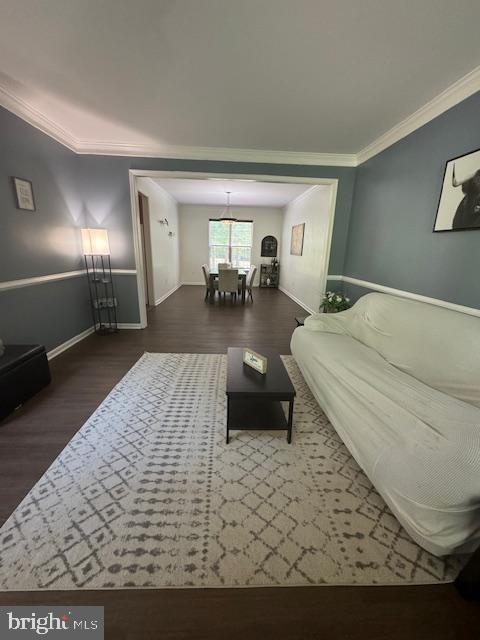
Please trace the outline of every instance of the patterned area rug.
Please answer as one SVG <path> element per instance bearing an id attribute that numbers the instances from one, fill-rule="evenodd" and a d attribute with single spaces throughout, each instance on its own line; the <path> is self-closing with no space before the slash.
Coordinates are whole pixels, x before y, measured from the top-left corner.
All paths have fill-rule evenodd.
<path id="1" fill-rule="evenodd" d="M 459 573 L 461 558 L 438 559 L 423 550 L 409 538 L 348 452 L 309 391 L 292 357 L 283 358 L 298 393 L 295 404 L 293 444 L 288 446 L 284 432 L 233 432 L 230 444 L 225 444 L 226 399 L 225 395 L 226 355 L 144 354 L 72 440 L 0 530 L 0 587 L 4 590 L 133 588 L 347 584 L 403 584 L 450 581 Z"/>

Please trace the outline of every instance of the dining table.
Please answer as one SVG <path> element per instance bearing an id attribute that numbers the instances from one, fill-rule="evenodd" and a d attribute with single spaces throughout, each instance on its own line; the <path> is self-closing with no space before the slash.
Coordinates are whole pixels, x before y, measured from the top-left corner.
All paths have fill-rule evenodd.
<path id="1" fill-rule="evenodd" d="M 214 269 L 209 272 L 209 300 L 210 304 L 213 304 L 215 299 L 215 282 L 218 278 L 218 270 Z M 240 281 L 241 291 L 241 303 L 245 305 L 246 293 L 246 280 L 249 270 L 247 269 L 238 269 L 238 276 Z"/>

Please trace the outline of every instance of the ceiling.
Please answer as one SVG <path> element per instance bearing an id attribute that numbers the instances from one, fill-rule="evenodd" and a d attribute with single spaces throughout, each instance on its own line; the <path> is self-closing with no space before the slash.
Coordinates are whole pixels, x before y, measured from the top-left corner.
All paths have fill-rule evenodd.
<path id="1" fill-rule="evenodd" d="M 196 179 L 152 179 L 168 192 L 180 204 L 184 204 L 226 206 L 226 192 L 231 191 L 230 201 L 233 206 L 278 207 L 284 206 L 306 191 L 312 188 L 313 185 L 258 182 L 251 180 Z"/>
<path id="2" fill-rule="evenodd" d="M 128 145 L 181 146 L 344 154 L 356 153 L 480 64 L 478 37 L 480 6 L 479 0 L 306 0 L 107 0 L 0 0 L 0 87 L 3 97 L 29 113 L 42 114 L 44 130 L 49 128 L 81 145 L 125 149 Z"/>

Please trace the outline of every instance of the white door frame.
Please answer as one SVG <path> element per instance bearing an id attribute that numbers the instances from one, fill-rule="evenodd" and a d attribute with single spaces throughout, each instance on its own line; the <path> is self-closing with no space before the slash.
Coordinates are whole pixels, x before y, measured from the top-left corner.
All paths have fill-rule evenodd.
<path id="1" fill-rule="evenodd" d="M 256 174 L 224 173 L 213 172 L 136 170 L 130 169 L 129 174 L 133 239 L 136 271 L 138 298 L 138 303 L 140 318 L 140 328 L 147 327 L 146 299 L 144 283 L 143 262 L 141 235 L 138 206 L 138 190 L 135 178 L 143 177 L 156 178 L 203 179 L 218 178 L 232 180 L 246 180 L 262 182 L 306 184 L 316 186 L 331 186 L 329 217 L 329 227 L 323 271 L 324 275 L 323 290 L 325 290 L 328 273 L 338 188 L 338 178 L 314 178 L 310 177 Z"/>

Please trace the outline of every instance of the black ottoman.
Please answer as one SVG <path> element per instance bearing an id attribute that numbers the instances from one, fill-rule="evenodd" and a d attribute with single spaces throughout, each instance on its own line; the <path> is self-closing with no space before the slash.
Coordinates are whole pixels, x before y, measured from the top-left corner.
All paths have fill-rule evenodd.
<path id="1" fill-rule="evenodd" d="M 4 353 L 0 358 L 0 420 L 5 417 L 44 387 L 50 383 L 51 377 L 45 349 L 42 345 L 6 345 Z"/>

